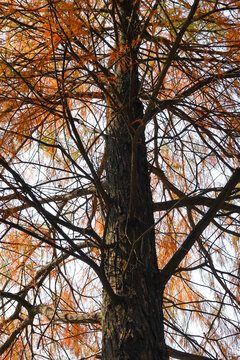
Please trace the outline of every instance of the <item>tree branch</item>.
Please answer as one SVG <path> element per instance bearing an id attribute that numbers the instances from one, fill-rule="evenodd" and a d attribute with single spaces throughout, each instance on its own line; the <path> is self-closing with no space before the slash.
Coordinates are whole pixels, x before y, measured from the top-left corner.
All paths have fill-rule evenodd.
<path id="1" fill-rule="evenodd" d="M 177 350 L 169 346 L 167 346 L 169 356 L 172 358 L 182 360 L 213 360 L 210 358 L 205 356 L 193 354 Z"/>
<path id="2" fill-rule="evenodd" d="M 51 321 L 66 323 L 91 324 L 101 324 L 101 313 L 99 312 L 87 314 L 77 314 L 57 311 L 53 308 L 47 305 L 42 305 L 44 304 L 34 306 L 29 303 L 23 299 L 19 296 L 15 294 L 0 292 L 12 299 L 20 302 L 25 306 L 27 302 L 30 307 L 29 316 L 18 325 L 13 331 L 7 339 L 0 348 L 0 355 L 2 355 L 11 345 L 19 334 L 21 332 L 29 325 L 31 325 L 35 316 L 38 314 L 44 315 Z"/>
<path id="3" fill-rule="evenodd" d="M 159 177 L 165 187 L 172 191 L 174 193 L 179 197 L 181 198 L 185 196 L 186 195 L 173 184 L 170 182 L 164 173 L 162 169 L 156 167 L 149 163 L 148 166 L 149 171 L 153 172 L 155 175 Z"/>
<path id="4" fill-rule="evenodd" d="M 34 306 L 32 311 L 34 315 L 39 314 L 40 314 L 46 317 L 51 321 L 66 323 L 73 323 L 84 324 L 88 323 L 95 324 L 101 324 L 101 321 L 102 317 L 100 312 L 86 313 L 83 314 L 66 312 L 62 311 L 58 311 L 52 307 L 47 305 L 41 304 L 40 305 Z"/>
<path id="5" fill-rule="evenodd" d="M 147 123 L 152 116 L 153 107 L 158 94 L 168 70 L 177 51 L 180 43 L 188 27 L 191 23 L 194 15 L 197 9 L 199 2 L 199 0 L 195 0 L 192 5 L 189 13 L 186 19 L 178 33 L 169 53 L 166 60 L 161 72 L 158 78 L 157 83 L 154 90 L 145 113 L 143 120 L 144 123 Z"/>
<path id="6" fill-rule="evenodd" d="M 26 308 L 30 312 L 33 306 L 25 299 L 21 296 L 20 295 L 9 292 L 7 292 L 0 290 L 0 297 L 4 298 L 8 298 L 12 300 L 16 301 Z"/>
<path id="7" fill-rule="evenodd" d="M 28 317 L 18 325 L 13 331 L 4 343 L 0 347 L 0 355 L 2 355 L 16 339 L 16 338 L 20 332 L 24 330 L 27 326 L 31 324 L 33 319 L 29 317 Z"/>
<path id="8" fill-rule="evenodd" d="M 194 196 L 192 197 L 186 197 L 181 200 L 179 203 L 179 199 L 175 200 L 171 200 L 162 202 L 158 202 L 153 204 L 153 210 L 156 211 L 162 211 L 167 210 L 171 208 L 177 208 L 182 207 L 195 206 L 199 205 L 211 207 L 216 199 L 214 199 L 202 196 Z M 240 206 L 235 205 L 224 202 L 221 208 L 229 211 L 228 214 L 229 216 L 229 212 L 233 212 L 240 213 Z"/>
<path id="9" fill-rule="evenodd" d="M 64 232 L 60 226 L 61 225 L 68 227 L 73 228 L 77 230 L 81 233 L 83 229 L 80 228 L 62 220 L 48 211 L 42 206 L 30 187 L 24 180 L 16 171 L 12 169 L 2 156 L 0 156 L 0 164 L 13 176 L 15 180 L 19 185 L 25 195 L 24 197 L 26 201 L 31 203 L 32 205 L 43 218 L 45 218 L 56 230 L 71 246 L 73 250 L 75 250 L 78 255 L 79 259 L 85 263 L 93 269 L 98 276 L 104 288 L 108 294 L 114 304 L 120 303 L 123 299 L 119 296 L 115 294 L 108 280 L 104 271 L 98 264 L 82 251 L 72 239 Z M 9 224 L 16 228 L 18 227 L 18 224 Z M 7 223 L 7 221 L 2 218 L 0 222 Z M 84 229 L 86 232 L 90 229 Z M 23 232 L 27 232 L 24 228 Z M 45 241 L 45 238 L 40 240 Z M 92 235 L 92 230 L 90 230 L 90 231 Z M 54 247 L 57 247 L 56 243 Z M 50 242 L 51 246 L 53 244 Z M 29 196 L 29 199 L 26 197 Z"/>
<path id="10" fill-rule="evenodd" d="M 181 262 L 187 254 L 202 233 L 210 223 L 217 212 L 222 206 L 240 180 L 240 168 L 237 168 L 223 189 L 214 201 L 211 207 L 190 233 L 179 249 L 175 253 L 169 261 L 161 271 L 160 274 L 160 281 L 165 285 L 169 280 Z"/>

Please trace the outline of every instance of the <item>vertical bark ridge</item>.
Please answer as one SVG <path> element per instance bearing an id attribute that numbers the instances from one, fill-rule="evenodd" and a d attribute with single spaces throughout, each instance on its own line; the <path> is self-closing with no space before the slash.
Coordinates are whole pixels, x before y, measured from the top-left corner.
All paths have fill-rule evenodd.
<path id="1" fill-rule="evenodd" d="M 116 72 L 118 79 L 118 91 L 122 99 L 122 110 L 113 109 L 110 115 L 106 142 L 107 156 L 107 178 L 109 195 L 112 202 L 109 218 L 106 239 L 107 249 L 104 254 L 104 269 L 107 277 L 114 291 L 125 298 L 122 304 L 114 305 L 105 292 L 103 298 L 103 347 L 102 356 L 104 360 L 146 359 L 167 360 L 168 356 L 164 340 L 162 305 L 162 290 L 157 282 L 158 274 L 154 229 L 153 208 L 147 162 L 147 157 L 144 134 L 138 139 L 135 159 L 136 163 L 136 171 L 134 181 L 134 209 L 133 216 L 129 217 L 129 203 L 131 198 L 132 152 L 132 144 L 135 128 L 138 124 L 137 120 L 143 118 L 143 105 L 138 97 L 139 87 L 137 60 L 136 52 L 129 50 L 128 59 L 130 67 L 126 67 L 123 60 L 116 67 Z M 117 2 L 119 17 L 119 42 L 123 45 L 129 44 L 133 40 L 137 38 L 137 8 L 133 1 L 122 1 Z"/>

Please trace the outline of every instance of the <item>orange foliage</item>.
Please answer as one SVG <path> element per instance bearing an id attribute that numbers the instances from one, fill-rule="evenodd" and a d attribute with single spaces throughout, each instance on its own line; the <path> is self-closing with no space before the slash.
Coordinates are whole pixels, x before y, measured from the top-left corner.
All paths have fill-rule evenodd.
<path id="1" fill-rule="evenodd" d="M 177 42 L 194 1 L 169 1 L 133 0 L 136 12 L 126 19 L 121 18 L 118 1 L 84 0 L 55 1 L 37 0 L 9 0 L 1 2 L 0 47 L 0 156 L 2 167 L 0 171 L 0 223 L 1 238 L 0 279 L 1 291 L 13 293 L 33 305 L 47 303 L 60 311 L 76 313 L 99 311 L 101 304 L 101 286 L 95 272 L 81 262 L 85 255 L 102 269 L 105 248 L 105 238 L 112 207 L 120 205 L 107 201 L 109 192 L 105 148 L 108 127 L 112 125 L 119 114 L 123 115 L 129 128 L 140 121 L 132 118 L 132 109 L 135 99 L 130 96 L 135 92 L 151 116 L 141 119 L 141 125 L 145 133 L 153 199 L 163 206 L 170 202 L 195 198 L 195 203 L 184 205 L 175 204 L 155 212 L 155 228 L 158 263 L 160 271 L 178 250 L 195 224 L 200 220 L 235 168 L 239 166 L 240 155 L 239 148 L 240 42 L 239 1 L 200 1 L 196 10 L 181 39 Z M 237 320 L 239 313 L 239 220 L 236 214 L 240 195 L 238 186 L 231 194 L 208 227 L 188 253 L 165 287 L 164 310 L 167 343 L 180 344 L 185 349 L 211 352 L 214 357 L 221 356 L 234 360 L 240 341 Z M 2 347 L 16 327 L 28 317 L 28 309 L 15 299 L 3 297 L 0 330 L 0 353 L 6 359 L 30 358 L 36 349 L 47 358 L 52 359 L 66 352 L 75 358 L 92 356 L 94 360 L 100 349 L 99 324 L 60 324 L 36 315 L 32 325 L 21 330 L 5 352 Z M 120 93 L 118 85 L 127 71 L 131 75 L 126 94 Z M 138 68 L 138 84 L 134 84 L 133 67 Z M 195 334 L 192 328 L 200 324 L 202 332 Z"/>

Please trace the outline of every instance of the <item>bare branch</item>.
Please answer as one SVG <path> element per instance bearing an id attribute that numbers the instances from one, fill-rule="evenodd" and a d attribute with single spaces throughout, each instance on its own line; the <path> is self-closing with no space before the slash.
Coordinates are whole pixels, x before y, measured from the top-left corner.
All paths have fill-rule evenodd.
<path id="1" fill-rule="evenodd" d="M 197 206 L 199 205 L 211 207 L 212 206 L 215 199 L 202 196 L 194 196 L 190 197 L 185 197 L 181 199 L 180 203 L 179 200 L 172 200 L 161 202 L 154 203 L 154 211 L 160 211 L 167 210 L 171 208 L 188 207 Z M 228 214 L 229 216 L 229 212 L 235 213 L 233 212 L 239 213 L 240 211 L 240 206 L 224 202 L 221 208 L 221 209 L 228 210 Z"/>
<path id="2" fill-rule="evenodd" d="M 167 346 L 168 352 L 170 357 L 175 359 L 184 360 L 211 360 L 213 359 L 205 356 L 193 354 L 177 350 L 169 346 Z"/>
<path id="3" fill-rule="evenodd" d="M 94 324 L 101 324 L 101 313 L 99 312 L 90 313 L 86 314 L 86 313 L 81 314 L 77 313 L 70 313 L 69 311 L 63 312 L 65 311 L 59 311 L 50 306 L 41 304 L 41 305 L 34 306 L 32 311 L 35 315 L 38 314 L 44 315 L 46 317 L 51 321 L 53 321 L 65 323 L 80 323 L 84 324 L 89 323 Z"/>
<path id="4" fill-rule="evenodd" d="M 199 4 L 199 0 L 195 0 L 191 7 L 191 9 L 185 21 L 177 35 L 175 40 L 168 55 L 162 70 L 159 76 L 148 106 L 145 113 L 143 120 L 144 123 L 148 121 L 152 116 L 152 112 L 155 102 L 155 100 L 159 92 L 161 86 L 173 59 L 176 53 L 180 43 L 187 29 L 190 24 Z"/>
<path id="5" fill-rule="evenodd" d="M 16 339 L 16 338 L 26 327 L 32 323 L 33 319 L 29 317 L 28 317 L 17 326 L 16 327 L 5 342 L 0 347 L 0 355 L 2 355 L 13 343 Z"/>
<path id="6" fill-rule="evenodd" d="M 160 274 L 160 281 L 165 284 L 167 283 L 181 262 L 202 233 L 210 223 L 217 212 L 222 206 L 225 201 L 229 196 L 233 190 L 240 180 L 240 168 L 237 168 L 223 189 L 215 200 L 212 206 L 208 211 L 198 223 L 188 236 L 184 242 L 161 271 Z"/>
<path id="7" fill-rule="evenodd" d="M 26 300 L 21 296 L 20 295 L 9 292 L 7 292 L 0 290 L 0 297 L 4 298 L 8 298 L 12 300 L 16 301 L 26 308 L 29 311 L 31 311 L 32 307 L 32 305 Z"/>

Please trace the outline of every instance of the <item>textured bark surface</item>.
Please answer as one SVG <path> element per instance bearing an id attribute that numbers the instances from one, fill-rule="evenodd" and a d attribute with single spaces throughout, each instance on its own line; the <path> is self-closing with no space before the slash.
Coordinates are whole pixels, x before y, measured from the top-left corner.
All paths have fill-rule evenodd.
<path id="1" fill-rule="evenodd" d="M 107 176 L 108 190 L 112 201 L 106 237 L 107 250 L 105 251 L 103 260 L 105 272 L 110 283 L 116 294 L 123 296 L 123 301 L 119 304 L 113 304 L 107 294 L 104 293 L 102 310 L 103 344 L 102 356 L 104 360 L 150 359 L 167 360 L 168 356 L 164 340 L 162 305 L 162 290 L 157 282 L 158 271 L 155 247 L 155 237 L 153 223 L 153 208 L 147 164 L 147 156 L 143 132 L 137 140 L 137 144 L 133 150 L 134 135 L 139 123 L 134 121 L 143 117 L 143 106 L 138 97 L 139 88 L 137 62 L 132 53 L 131 66 L 127 69 L 122 63 L 115 68 L 119 79 L 117 87 L 122 103 L 122 109 L 109 112 L 107 141 Z M 122 1 L 120 9 L 122 21 L 122 27 L 119 31 L 119 41 L 124 44 L 136 38 L 133 27 L 127 34 L 124 30 L 124 20 L 134 13 L 129 1 Z"/>
<path id="2" fill-rule="evenodd" d="M 108 231 L 106 239 L 109 248 L 105 255 L 104 263 L 107 276 L 113 288 L 118 295 L 123 295 L 125 299 L 122 304 L 114 305 L 106 294 L 104 295 L 103 316 L 103 359 L 167 359 L 164 341 L 162 312 L 161 307 L 162 295 L 156 280 L 158 272 L 154 240 L 152 203 L 144 142 L 143 138 L 138 146 L 137 157 L 137 175 L 135 181 L 135 211 L 133 219 L 129 217 L 131 166 L 131 140 L 128 134 L 124 119 L 119 115 L 110 128 L 107 145 L 108 157 L 108 177 L 109 191 L 112 201 L 112 206 L 108 226 Z"/>
<path id="3" fill-rule="evenodd" d="M 158 272 L 154 239 L 152 201 L 147 166 L 145 145 L 143 136 L 137 149 L 137 172 L 135 182 L 135 210 L 133 218 L 129 217 L 130 190 L 131 168 L 131 140 L 123 117 L 117 116 L 110 128 L 107 141 L 108 167 L 107 171 L 109 191 L 112 201 L 112 206 L 108 226 L 106 241 L 109 248 L 105 255 L 104 263 L 107 276 L 115 292 L 125 297 L 123 304 L 113 305 L 106 294 L 104 295 L 103 310 L 103 359 L 154 359 L 163 360 L 168 359 L 164 342 L 162 310 L 162 296 L 157 279 Z"/>

